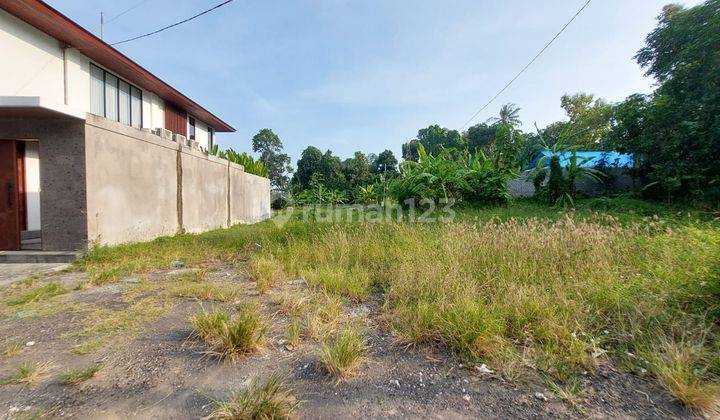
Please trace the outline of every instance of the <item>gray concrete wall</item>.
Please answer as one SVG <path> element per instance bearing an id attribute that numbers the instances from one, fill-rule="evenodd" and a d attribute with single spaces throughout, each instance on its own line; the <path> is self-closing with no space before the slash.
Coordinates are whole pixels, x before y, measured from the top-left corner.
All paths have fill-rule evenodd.
<path id="1" fill-rule="evenodd" d="M 230 208 L 230 219 L 232 224 L 243 223 L 253 223 L 267 219 L 271 216 L 270 180 L 265 178 L 243 172 L 233 172 L 230 178 L 231 203 Z"/>
<path id="2" fill-rule="evenodd" d="M 40 174 L 41 192 L 40 196 L 42 243 L 43 249 L 48 251 L 81 249 L 87 247 L 87 224 L 85 154 L 85 124 L 83 120 L 67 118 L 32 117 L 16 117 L 0 118 L 0 139 L 39 139 Z"/>
<path id="3" fill-rule="evenodd" d="M 87 223 L 88 237 L 91 243 L 112 244 L 150 240 L 159 236 L 176 234 L 178 230 L 177 203 L 177 144 L 141 130 L 88 114 L 86 127 L 87 193 L 88 218 Z"/>
<path id="4" fill-rule="evenodd" d="M 187 142 L 182 136 L 172 136 L 166 131 L 160 132 L 160 136 L 88 114 L 87 121 L 88 237 L 92 243 L 109 244 L 143 241 L 184 231 L 197 233 L 241 223 L 253 223 L 270 217 L 270 179 L 244 173 L 243 167 L 204 153 L 194 147 L 188 147 Z"/>
<path id="5" fill-rule="evenodd" d="M 209 156 L 197 150 L 183 147 L 181 153 L 182 167 L 183 226 L 186 232 L 197 233 L 222 227 L 228 227 L 228 178 L 229 162 L 214 156 Z"/>
<path id="6" fill-rule="evenodd" d="M 599 196 L 606 194 L 617 194 L 637 190 L 639 187 L 639 180 L 630 175 L 626 169 L 620 168 L 612 168 L 608 170 L 608 178 L 604 178 L 604 182 L 599 182 L 587 177 L 582 177 L 575 180 L 575 187 L 577 191 L 592 197 Z M 508 185 L 510 194 L 515 197 L 526 197 L 533 196 L 535 192 L 534 184 L 528 170 L 516 178 L 508 181 Z"/>

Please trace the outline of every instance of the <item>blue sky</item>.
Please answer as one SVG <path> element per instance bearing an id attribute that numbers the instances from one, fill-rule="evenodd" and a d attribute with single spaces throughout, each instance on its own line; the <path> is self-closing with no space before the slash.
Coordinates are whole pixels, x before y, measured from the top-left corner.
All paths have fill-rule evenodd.
<path id="1" fill-rule="evenodd" d="M 391 149 L 399 158 L 401 144 L 415 136 L 418 129 L 436 123 L 457 130 L 488 100 L 573 16 L 585 0 L 466 0 L 372 0 L 278 1 L 236 0 L 217 11 L 158 35 L 119 46 L 121 51 L 235 127 L 238 132 L 218 135 L 219 145 L 250 152 L 252 135 L 267 126 L 279 134 L 294 162 L 308 144 L 346 158 L 358 150 L 368 153 Z M 503 103 L 512 102 L 520 106 L 525 130 L 530 130 L 535 122 L 542 126 L 565 117 L 559 103 L 561 94 L 585 91 L 615 102 L 635 92 L 650 92 L 654 81 L 646 77 L 631 57 L 643 46 L 645 35 L 655 27 L 655 18 L 669 0 L 594 0 L 566 31 L 527 72 L 473 123 L 491 118 Z M 105 26 L 105 41 L 113 42 L 154 30 L 217 4 L 221 0 L 147 0 L 144 4 Z M 141 0 L 118 1 L 52 0 L 48 3 L 93 32 L 99 35 L 99 13 L 103 11 L 109 19 Z M 700 0 L 685 0 L 679 3 L 692 6 Z"/>

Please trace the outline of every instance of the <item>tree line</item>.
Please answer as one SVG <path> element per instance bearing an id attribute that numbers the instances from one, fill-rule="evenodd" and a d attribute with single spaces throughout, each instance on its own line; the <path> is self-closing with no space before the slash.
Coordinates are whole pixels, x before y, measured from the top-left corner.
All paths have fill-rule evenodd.
<path id="1" fill-rule="evenodd" d="M 282 150 L 282 143 L 272 130 L 263 129 L 253 139 L 253 148 L 267 167 L 274 187 L 311 200 L 330 196 L 330 201 L 345 202 L 367 201 L 368 190 L 397 192 L 398 185 L 424 162 L 427 170 L 449 169 L 436 161 L 433 166 L 428 163 L 429 158 L 454 163 L 455 175 L 466 172 L 474 165 L 493 169 L 493 179 L 508 179 L 525 170 L 538 150 L 594 150 L 632 153 L 636 156 L 634 174 L 640 179 L 642 187 L 639 193 L 646 198 L 670 200 L 691 199 L 720 201 L 720 22 L 720 0 L 709 0 L 690 9 L 675 5 L 665 6 L 658 18 L 658 26 L 646 37 L 646 44 L 634 58 L 658 84 L 656 90 L 650 95 L 634 94 L 619 103 L 612 103 L 588 93 L 565 94 L 559 100 L 567 119 L 525 131 L 521 130 L 520 108 L 514 104 L 503 105 L 497 116 L 461 132 L 434 124 L 418 130 L 417 136 L 402 145 L 402 164 L 389 149 L 379 154 L 356 152 L 352 158 L 344 159 L 310 145 L 303 151 L 295 171 L 290 167 L 290 159 Z M 415 175 L 415 182 L 437 181 L 439 174 Z M 455 185 L 458 192 L 467 190 L 462 181 Z M 495 202 L 504 192 L 489 193 Z M 436 195 L 448 190 L 429 188 Z"/>

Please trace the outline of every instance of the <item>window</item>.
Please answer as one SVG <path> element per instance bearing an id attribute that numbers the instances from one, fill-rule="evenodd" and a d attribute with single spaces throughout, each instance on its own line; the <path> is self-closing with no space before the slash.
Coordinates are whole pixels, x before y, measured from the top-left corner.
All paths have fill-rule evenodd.
<path id="1" fill-rule="evenodd" d="M 142 91 L 134 86 L 112 74 L 105 71 L 91 63 L 90 68 L 90 112 L 94 114 L 138 128 L 142 127 Z"/>
<path id="2" fill-rule="evenodd" d="M 213 134 L 214 130 L 212 129 L 214 128 L 208 127 L 208 149 L 212 148 L 214 143 Z"/>
<path id="3" fill-rule="evenodd" d="M 91 65 L 90 70 L 90 96 L 91 94 L 90 103 L 90 111 L 92 114 L 104 116 L 104 73 L 102 69 Z"/>
<path id="4" fill-rule="evenodd" d="M 195 119 L 192 117 L 188 117 L 189 127 L 189 139 L 194 140 L 196 139 L 195 123 Z"/>
<path id="5" fill-rule="evenodd" d="M 105 114 L 106 118 L 118 121 L 118 80 L 119 80 L 116 76 L 106 73 L 105 76 Z"/>
<path id="6" fill-rule="evenodd" d="M 131 125 L 137 128 L 141 128 L 142 124 L 142 91 L 134 86 L 131 86 Z"/>
<path id="7" fill-rule="evenodd" d="M 119 84 L 119 122 L 120 122 L 126 125 L 130 125 L 131 104 L 130 95 L 130 85 L 120 79 Z"/>

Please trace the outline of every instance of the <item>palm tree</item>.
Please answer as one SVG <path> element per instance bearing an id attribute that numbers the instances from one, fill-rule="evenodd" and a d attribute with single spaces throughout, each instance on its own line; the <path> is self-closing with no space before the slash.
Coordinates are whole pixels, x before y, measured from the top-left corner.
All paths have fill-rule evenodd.
<path id="1" fill-rule="evenodd" d="M 488 121 L 497 122 L 514 127 L 518 127 L 521 123 L 519 115 L 520 108 L 516 105 L 512 103 L 507 103 L 500 108 L 499 117 L 493 117 Z"/>

